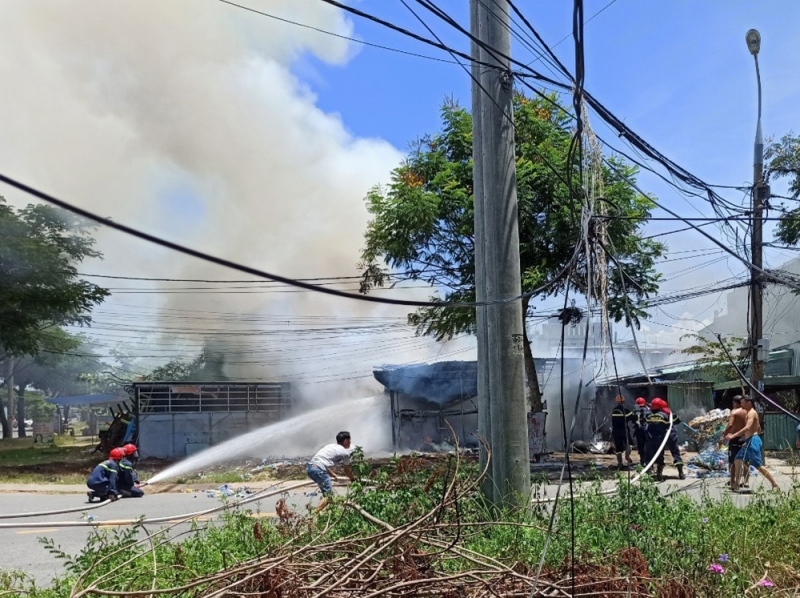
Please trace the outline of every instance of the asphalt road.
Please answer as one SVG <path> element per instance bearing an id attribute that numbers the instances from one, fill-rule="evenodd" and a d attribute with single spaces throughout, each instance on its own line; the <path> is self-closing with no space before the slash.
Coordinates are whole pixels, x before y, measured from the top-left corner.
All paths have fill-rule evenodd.
<path id="1" fill-rule="evenodd" d="M 116 527 L 143 516 L 148 519 L 169 518 L 168 522 L 147 526 L 150 531 L 177 521 L 187 514 L 213 508 L 222 504 L 218 497 L 209 497 L 207 490 L 187 492 L 173 492 L 147 495 L 140 499 L 125 499 L 94 510 L 58 515 L 13 519 L 0 519 L 0 545 L 6 549 L 0 562 L 0 570 L 23 570 L 40 585 L 48 585 L 52 578 L 63 572 L 63 563 L 48 553 L 38 539 L 42 537 L 52 538 L 66 553 L 75 554 L 83 547 L 90 527 L 69 527 L 70 522 L 86 522 L 90 514 L 100 527 Z M 0 488 L 0 514 L 27 513 L 88 506 L 83 491 L 79 495 L 75 488 L 71 494 L 45 494 L 33 492 L 20 492 L 18 488 Z M 305 486 L 270 496 L 244 506 L 260 517 L 274 517 L 276 502 L 285 495 L 289 508 L 297 512 L 304 512 L 308 505 L 315 506 L 319 499 L 314 486 Z M 663 494 L 682 492 L 697 500 L 706 495 L 716 500 L 728 495 L 728 478 L 690 479 L 681 481 L 673 477 L 658 485 Z M 780 465 L 773 460 L 768 466 L 784 492 L 793 486 L 798 472 L 786 465 Z M 550 504 L 556 493 L 557 485 L 552 483 L 539 489 L 535 498 Z M 751 500 L 751 494 L 731 494 L 732 502 L 741 507 Z M 750 485 L 754 491 L 770 485 L 760 476 L 752 476 Z M 44 526 L 36 529 L 6 528 L 10 524 L 34 523 Z M 616 484 L 614 480 L 604 480 L 601 485 L 604 490 L 613 490 Z M 209 514 L 196 517 L 199 522 L 213 521 L 218 514 Z M 562 489 L 562 499 L 568 496 L 566 485 Z M 583 484 L 575 483 L 575 491 L 580 492 Z M 668 466 L 666 474 L 674 476 L 675 472 Z M 187 529 L 189 524 L 181 524 L 178 529 Z M 298 483 L 288 481 L 283 487 Z"/>
<path id="2" fill-rule="evenodd" d="M 0 528 L 0 546 L 5 548 L 0 570 L 22 570 L 40 585 L 48 585 L 53 578 L 63 572 L 63 563 L 47 552 L 39 538 L 51 538 L 66 553 L 75 554 L 83 548 L 92 527 L 69 527 L 76 522 L 86 522 L 90 515 L 100 528 L 117 527 L 125 521 L 134 520 L 143 516 L 148 519 L 169 518 L 167 522 L 148 526 L 149 532 L 178 522 L 184 515 L 220 506 L 224 503 L 217 497 L 209 497 L 206 491 L 154 494 L 137 499 L 123 499 L 97 509 L 60 515 L 42 516 L 13 519 L 0 519 L 0 526 L 33 523 L 45 525 L 37 528 Z M 41 494 L 27 493 L 0 493 L 0 514 L 32 513 L 88 506 L 85 494 Z M 257 517 L 273 517 L 277 501 L 285 497 L 290 509 L 303 513 L 309 504 L 315 505 L 319 498 L 315 495 L 309 496 L 316 488 L 307 486 L 261 499 L 243 506 Z M 198 522 L 213 521 L 218 513 L 197 516 Z M 176 526 L 176 531 L 188 529 L 190 523 Z"/>

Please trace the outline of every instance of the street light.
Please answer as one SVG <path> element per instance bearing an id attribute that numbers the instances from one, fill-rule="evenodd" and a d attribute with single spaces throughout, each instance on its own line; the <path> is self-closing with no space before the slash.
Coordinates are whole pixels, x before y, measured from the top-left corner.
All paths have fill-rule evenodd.
<path id="1" fill-rule="evenodd" d="M 751 371 L 751 383 L 759 390 L 763 390 L 763 364 L 767 357 L 768 344 L 763 338 L 763 292 L 761 272 L 763 265 L 763 212 L 769 193 L 768 187 L 764 185 L 763 177 L 764 147 L 761 122 L 762 102 L 761 80 L 758 59 L 761 43 L 760 32 L 751 28 L 746 34 L 746 41 L 749 52 L 754 56 L 758 89 L 758 116 L 754 148 L 752 206 L 751 267 L 750 271 L 751 299 L 750 312 L 751 316 L 750 329 Z"/>
<path id="2" fill-rule="evenodd" d="M 758 92 L 758 112 L 757 129 L 754 150 L 754 167 L 758 169 L 754 181 L 760 180 L 763 166 L 763 143 L 761 127 L 762 98 L 760 72 L 758 60 L 758 54 L 760 50 L 761 42 L 761 37 L 759 32 L 754 29 L 750 29 L 746 34 L 746 42 L 749 50 L 754 58 L 757 78 Z"/>

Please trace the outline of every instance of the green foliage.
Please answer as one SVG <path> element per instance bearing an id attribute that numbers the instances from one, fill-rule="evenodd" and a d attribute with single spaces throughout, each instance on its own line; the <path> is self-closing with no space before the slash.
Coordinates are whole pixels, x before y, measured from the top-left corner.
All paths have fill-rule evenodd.
<path id="1" fill-rule="evenodd" d="M 782 137 L 779 141 L 771 143 L 766 147 L 765 156 L 768 166 L 768 174 L 777 178 L 789 178 L 789 192 L 792 198 L 797 199 L 800 195 L 800 137 L 791 132 Z M 795 206 L 783 212 L 781 219 L 776 230 L 776 237 L 782 242 L 789 245 L 796 245 L 800 240 L 800 208 Z"/>
<path id="2" fill-rule="evenodd" d="M 704 379 L 712 381 L 722 381 L 737 380 L 739 376 L 737 370 L 731 363 L 728 354 L 732 357 L 738 354 L 739 349 L 744 341 L 742 338 L 733 336 L 729 337 L 723 337 L 721 342 L 717 339 L 710 339 L 699 334 L 689 334 L 681 336 L 680 341 L 691 340 L 695 343 L 687 348 L 680 350 L 683 354 L 697 357 L 695 364 L 695 368 Z"/>
<path id="3" fill-rule="evenodd" d="M 404 161 L 393 171 L 388 186 L 371 188 L 365 199 L 371 218 L 365 232 L 360 264 L 362 292 L 406 280 L 425 281 L 436 289 L 430 300 L 437 303 L 475 302 L 475 252 L 472 144 L 472 117 L 465 109 L 449 101 L 441 109 L 442 129 L 417 141 Z M 582 236 L 582 200 L 566 186 L 566 179 L 580 180 L 577 153 L 569 154 L 572 132 L 566 116 L 545 100 L 515 96 L 515 137 L 521 276 L 523 292 L 530 292 L 548 283 L 553 285 L 534 296 L 541 298 L 562 293 L 567 283 L 582 293 L 600 294 L 601 277 L 593 277 L 595 288 L 587 289 L 587 260 L 582 245 L 570 277 L 562 276 L 576 253 L 576 243 Z M 603 191 L 598 203 L 606 215 L 592 222 L 590 238 L 607 238 L 607 247 L 592 250 L 597 253 L 609 252 L 615 258 L 607 260 L 607 304 L 611 318 L 637 326 L 646 313 L 646 299 L 657 292 L 660 275 L 655 272 L 654 262 L 666 249 L 658 240 L 641 238 L 638 233 L 654 206 L 652 199 L 638 193 L 630 184 L 638 171 L 616 158 L 613 169 L 602 163 L 597 168 Z M 476 330 L 475 310 L 442 306 L 420 308 L 407 317 L 418 333 L 443 340 Z M 526 370 L 534 411 L 542 410 L 532 353 L 525 350 Z M 523 303 L 523 315 L 529 311 L 530 298 Z"/>
<path id="4" fill-rule="evenodd" d="M 442 108 L 442 131 L 418 140 L 409 156 L 393 172 L 388 188 L 374 187 L 365 198 L 372 219 L 368 225 L 361 257 L 362 293 L 393 279 L 423 280 L 444 291 L 444 296 L 434 295 L 433 301 L 459 302 L 475 300 L 474 219 L 472 168 L 472 118 L 466 110 L 449 101 Z M 581 235 L 581 199 L 574 196 L 565 185 L 564 176 L 571 168 L 576 178 L 578 164 L 566 163 L 571 136 L 565 116 L 545 101 L 517 95 L 515 102 L 516 141 L 520 244 L 523 291 L 529 291 L 554 280 L 574 255 L 576 241 Z M 664 252 L 664 245 L 652 239 L 643 240 L 636 234 L 654 205 L 651 199 L 637 193 L 625 179 L 634 179 L 637 170 L 617 160 L 616 165 L 623 175 L 603 166 L 604 201 L 610 208 L 606 226 L 615 260 L 609 263 L 609 309 L 617 322 L 625 317 L 624 295 L 629 295 L 635 303 L 657 292 L 659 275 L 654 272 L 654 261 Z M 437 307 L 420 309 L 408 317 L 419 333 L 445 339 L 460 333 L 473 333 L 475 326 L 474 310 Z M 585 263 L 583 259 L 570 281 L 585 292 Z M 561 280 L 541 296 L 561 293 L 567 280 Z M 632 314 L 633 325 L 644 312 L 640 309 Z M 558 175 L 545 163 L 544 158 L 559 171 Z"/>
<path id="5" fill-rule="evenodd" d="M 351 469 L 357 480 L 365 477 L 370 473 L 372 468 L 370 464 L 366 462 L 363 447 L 357 446 L 350 452 L 350 463 Z"/>
<path id="6" fill-rule="evenodd" d="M 91 321 L 90 311 L 109 294 L 107 290 L 79 278 L 75 265 L 85 259 L 101 256 L 93 247 L 94 239 L 89 235 L 91 228 L 86 222 L 68 213 L 48 206 L 33 205 L 17 210 L 6 204 L 0 196 L 0 344 L 8 354 L 37 354 L 44 331 L 53 326 L 87 324 Z"/>
<path id="7" fill-rule="evenodd" d="M 179 360 L 172 360 L 165 364 L 156 368 L 147 375 L 142 377 L 144 381 L 180 381 L 197 380 L 202 373 L 205 363 L 204 354 L 202 354 L 190 362 L 186 362 Z"/>
<path id="8" fill-rule="evenodd" d="M 226 381 L 224 370 L 224 353 L 207 347 L 193 360 L 188 362 L 177 360 L 172 360 L 163 365 L 156 368 L 141 379 L 145 381 L 170 381 L 174 382 L 185 381 Z"/>
<path id="9" fill-rule="evenodd" d="M 285 539 L 275 526 L 264 524 L 243 512 L 234 511 L 223 514 L 221 523 L 217 525 L 193 526 L 193 534 L 179 542 L 164 543 L 158 535 L 153 539 L 157 571 L 156 588 L 165 588 L 185 583 L 200 575 L 209 574 L 262 555 Z M 96 579 L 106 576 L 108 585 L 125 590 L 137 588 L 149 589 L 153 581 L 153 551 L 142 526 L 135 526 L 128 528 L 92 529 L 85 546 L 74 556 L 64 551 L 51 539 L 39 538 L 44 548 L 63 563 L 67 573 L 55 580 L 50 589 L 29 589 L 31 598 L 67 598 L 76 580 L 83 576 Z M 15 588 L 25 587 L 25 582 L 17 578 Z"/>
<path id="10" fill-rule="evenodd" d="M 797 586 L 800 557 L 800 497 L 795 490 L 787 494 L 758 493 L 746 506 L 736 507 L 729 497 L 714 501 L 706 495 L 698 501 L 676 492 L 665 497 L 648 478 L 632 486 L 620 475 L 617 495 L 602 494 L 600 484 L 582 488 L 572 506 L 565 497 L 560 503 L 545 563 L 545 572 L 568 569 L 573 550 L 579 564 L 618 577 L 628 574 L 627 564 L 618 555 L 635 548 L 646 560 L 655 596 L 661 584 L 677 579 L 693 589 L 697 598 L 733 598 L 741 595 L 766 574 L 779 588 L 789 591 Z M 296 517 L 270 523 L 239 512 L 227 513 L 220 524 L 204 526 L 177 542 L 155 541 L 155 576 L 151 549 L 141 529 L 93 529 L 85 546 L 77 555 L 65 554 L 53 541 L 43 541 L 47 550 L 64 561 L 67 571 L 49 590 L 29 588 L 31 598 L 66 598 L 78 576 L 86 575 L 88 582 L 107 575 L 100 587 L 121 592 L 178 586 L 198 577 L 228 568 L 291 543 L 300 547 L 312 541 L 319 544 L 367 536 L 381 529 L 345 503 L 350 501 L 373 516 L 394 526 L 404 525 L 435 509 L 455 474 L 461 484 L 475 478 L 475 466 L 468 466 L 456 473 L 454 460 L 445 460 L 427 468 L 413 455 L 372 472 L 373 487 L 354 485 L 347 497 L 337 498 L 324 512 L 304 518 Z M 435 524 L 450 526 L 450 534 L 459 525 L 458 542 L 462 548 L 495 558 L 523 573 L 536 568 L 547 538 L 549 508 L 499 513 L 490 509 L 476 489 L 436 515 Z M 431 566 L 450 572 L 469 570 L 475 563 L 453 556 L 431 560 Z M 24 588 L 25 579 L 0 576 L 0 589 Z M 437 549 L 421 543 L 414 548 L 418 554 Z M 721 565 L 723 573 L 708 572 L 711 564 Z"/>
<path id="11" fill-rule="evenodd" d="M 52 420 L 57 411 L 57 407 L 53 404 L 47 402 L 40 395 L 28 393 L 26 397 L 25 410 L 26 418 L 34 420 Z"/>

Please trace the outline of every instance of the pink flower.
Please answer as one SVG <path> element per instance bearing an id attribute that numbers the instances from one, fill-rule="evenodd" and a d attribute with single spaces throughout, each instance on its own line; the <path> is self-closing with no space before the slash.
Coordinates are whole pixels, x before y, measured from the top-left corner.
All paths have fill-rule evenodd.
<path id="1" fill-rule="evenodd" d="M 715 563 L 713 563 L 708 566 L 707 570 L 713 573 L 718 574 L 722 574 L 726 571 L 722 565 Z"/>
<path id="2" fill-rule="evenodd" d="M 765 578 L 760 581 L 759 581 L 757 585 L 763 587 L 775 587 L 775 584 L 771 581 L 770 580 Z"/>

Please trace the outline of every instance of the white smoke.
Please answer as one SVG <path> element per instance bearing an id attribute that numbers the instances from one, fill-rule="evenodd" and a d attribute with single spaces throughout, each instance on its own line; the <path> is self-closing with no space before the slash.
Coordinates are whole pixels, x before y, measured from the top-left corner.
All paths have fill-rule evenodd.
<path id="1" fill-rule="evenodd" d="M 213 1 L 72 0 L 68 1 L 6 1 L 0 26 L 0 160 L 6 173 L 103 215 L 175 241 L 258 268 L 298 278 L 354 275 L 368 215 L 362 200 L 370 186 L 384 182 L 403 155 L 384 140 L 355 138 L 338 116 L 318 109 L 313 91 L 292 73 L 293 62 L 308 53 L 329 64 L 344 65 L 354 52 L 347 41 L 283 23 Z M 261 369 L 258 356 L 245 360 L 234 375 L 258 377 L 305 376 L 325 369 L 313 382 L 344 378 L 377 389 L 369 380 L 370 366 L 452 352 L 413 338 L 411 331 L 382 338 L 371 351 L 362 340 L 302 342 L 287 325 L 286 335 L 262 341 L 293 356 Z M 306 293 L 223 295 L 117 295 L 99 312 L 96 320 L 125 322 L 126 307 L 184 309 L 264 315 L 405 316 L 409 308 L 378 307 Z M 97 232 L 105 262 L 82 265 L 83 270 L 117 275 L 186 278 L 247 278 L 108 231 Z M 321 2 L 274 0 L 252 4 L 282 17 L 344 35 L 353 34 L 353 26 L 340 12 Z M 169 332 L 157 338 L 127 342 L 139 352 L 146 347 L 194 356 L 200 337 Z M 20 206 L 30 198 L 5 189 L 2 194 Z M 263 324 L 226 323 L 228 329 L 249 331 Z M 157 283 L 110 283 L 106 286 L 158 287 Z M 207 321 L 181 322 L 200 331 L 211 326 Z M 404 297 L 426 297 L 428 289 L 403 292 Z M 370 93 L 368 84 L 352 93 Z"/>

